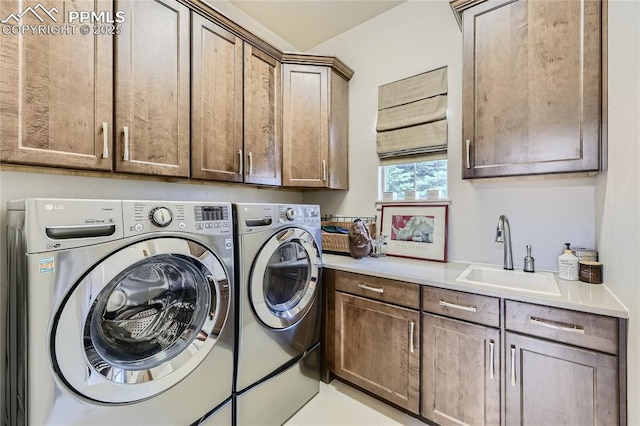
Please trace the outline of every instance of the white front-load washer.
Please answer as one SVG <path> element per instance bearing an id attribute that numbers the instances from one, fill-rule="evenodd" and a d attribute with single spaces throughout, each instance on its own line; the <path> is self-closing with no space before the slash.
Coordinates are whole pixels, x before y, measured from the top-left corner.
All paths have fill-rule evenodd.
<path id="1" fill-rule="evenodd" d="M 5 417 L 10 425 L 188 425 L 198 423 L 231 400 L 234 356 L 234 321 L 232 209 L 230 203 L 51 199 L 28 199 L 8 203 L 8 358 Z M 231 423 L 231 409 L 218 411 L 227 414 Z"/>
<path id="2" fill-rule="evenodd" d="M 234 390 L 237 425 L 280 425 L 319 391 L 319 339 L 321 312 L 320 290 L 322 270 L 320 212 L 318 205 L 268 204 L 234 204 L 235 212 L 238 255 L 237 259 L 238 331 L 236 378 Z"/>

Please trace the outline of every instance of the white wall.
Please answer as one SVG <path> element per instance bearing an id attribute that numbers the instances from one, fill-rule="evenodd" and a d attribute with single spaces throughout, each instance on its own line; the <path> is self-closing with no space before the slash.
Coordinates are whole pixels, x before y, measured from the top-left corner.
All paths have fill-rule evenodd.
<path id="1" fill-rule="evenodd" d="M 410 0 L 311 50 L 315 53 L 335 54 L 356 71 L 350 83 L 350 190 L 346 192 L 309 192 L 304 195 L 305 202 L 320 204 L 324 213 L 371 216 L 376 213 L 373 200 L 377 199 L 378 173 L 375 140 L 377 86 L 445 65 L 448 66 L 449 100 L 448 116 L 449 120 L 449 196 L 452 200 L 449 219 L 449 259 L 454 260 L 502 264 L 502 245 L 494 242 L 496 225 L 500 214 L 506 214 L 511 222 L 514 260 L 516 267 L 522 267 L 526 244 L 532 244 L 537 269 L 556 270 L 558 257 L 565 241 L 575 246 L 595 247 L 595 178 L 536 180 L 532 181 L 471 183 L 461 179 L 462 35 L 447 0 L 428 1 Z"/>
<path id="2" fill-rule="evenodd" d="M 609 55 L 608 70 L 609 164 L 608 172 L 598 177 L 597 194 L 597 243 L 600 250 L 600 258 L 604 264 L 604 278 L 609 288 L 620 298 L 630 311 L 628 334 L 628 385 L 629 425 L 640 425 L 640 326 L 638 322 L 640 315 L 640 26 L 640 1 L 609 0 L 609 30 L 608 37 Z"/>

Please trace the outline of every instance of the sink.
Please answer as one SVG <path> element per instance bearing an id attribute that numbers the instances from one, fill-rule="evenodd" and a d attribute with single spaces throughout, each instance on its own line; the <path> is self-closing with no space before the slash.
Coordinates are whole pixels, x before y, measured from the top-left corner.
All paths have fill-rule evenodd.
<path id="1" fill-rule="evenodd" d="M 560 296 L 558 285 L 554 275 L 548 272 L 539 272 L 531 273 L 518 270 L 506 270 L 498 267 L 494 267 L 486 265 L 478 265 L 472 264 L 458 276 L 457 281 L 472 284 L 507 289 L 519 292 L 546 295 Z"/>

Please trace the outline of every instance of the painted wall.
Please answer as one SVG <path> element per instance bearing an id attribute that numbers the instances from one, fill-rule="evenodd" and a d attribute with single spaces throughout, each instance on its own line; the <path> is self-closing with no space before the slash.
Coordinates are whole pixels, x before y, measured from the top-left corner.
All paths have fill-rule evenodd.
<path id="1" fill-rule="evenodd" d="M 629 425 L 640 425 L 640 326 L 637 321 L 640 317 L 640 26 L 640 1 L 609 0 L 609 16 L 608 109 L 609 127 L 608 138 L 609 170 L 597 178 L 597 243 L 604 266 L 604 277 L 608 287 L 620 298 L 630 311 L 628 334 L 628 387 Z"/>
<path id="2" fill-rule="evenodd" d="M 500 214 L 507 214 L 511 225 L 515 267 L 522 267 L 526 244 L 532 244 L 537 270 L 557 270 L 557 258 L 565 241 L 575 246 L 595 247 L 595 178 L 535 180 L 531 181 L 470 183 L 461 179 L 462 155 L 461 131 L 462 81 L 462 35 L 447 0 L 428 1 L 410 0 L 311 50 L 315 53 L 335 54 L 356 71 L 350 83 L 350 190 L 345 192 L 311 192 L 304 195 L 305 202 L 320 204 L 324 213 L 373 216 L 376 212 L 374 202 L 378 195 L 378 172 L 375 139 L 378 86 L 387 83 L 446 65 L 448 69 L 449 101 L 448 111 L 449 153 L 448 169 L 450 206 L 449 225 L 449 260 L 502 264 L 503 246 L 494 242 L 496 225 Z"/>
<path id="3" fill-rule="evenodd" d="M 375 148 L 375 128 L 378 85 L 446 65 L 449 71 L 449 195 L 451 199 L 450 213 L 449 258 L 455 260 L 500 264 L 502 259 L 502 246 L 493 242 L 497 219 L 500 213 L 508 214 L 511 223 L 516 267 L 521 267 L 525 244 L 531 243 L 537 268 L 555 270 L 557 257 L 565 240 L 577 246 L 596 247 L 604 263 L 606 285 L 623 301 L 630 311 L 628 362 L 628 409 L 630 425 L 640 425 L 640 330 L 637 324 L 640 313 L 640 134 L 640 68 L 640 2 L 627 0 L 609 0 L 609 171 L 593 178 L 514 181 L 494 181 L 471 183 L 461 180 L 461 73 L 462 36 L 446 0 L 430 1 L 411 0 L 313 49 L 315 53 L 335 53 L 356 71 L 350 85 L 350 190 L 337 194 L 326 192 L 304 194 L 304 201 L 320 203 L 325 213 L 348 215 L 374 215 L 375 208 L 371 200 L 376 198 L 378 185 Z"/>

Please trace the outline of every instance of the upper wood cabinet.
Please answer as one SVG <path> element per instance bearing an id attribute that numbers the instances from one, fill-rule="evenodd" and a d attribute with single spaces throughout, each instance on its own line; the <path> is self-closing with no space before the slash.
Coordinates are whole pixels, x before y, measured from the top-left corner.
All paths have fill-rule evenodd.
<path id="1" fill-rule="evenodd" d="M 535 0 L 490 0 L 482 2 L 455 0 L 451 5 L 462 13 L 463 37 L 463 178 L 470 178 L 559 173 L 596 172 L 602 169 L 603 133 L 603 36 L 606 19 L 602 19 L 603 4 L 598 0 L 539 1 Z"/>
<path id="2" fill-rule="evenodd" d="M 268 185 L 281 185 L 282 181 L 282 89 L 281 85 L 282 77 L 280 62 L 245 42 L 244 52 L 244 181 L 248 183 Z"/>
<path id="3" fill-rule="evenodd" d="M 243 182 L 243 126 L 243 40 L 197 14 L 193 13 L 192 22 L 193 31 L 192 42 L 192 118 L 191 171 L 192 177 L 211 180 Z"/>
<path id="4" fill-rule="evenodd" d="M 192 71 L 192 136 L 191 169 L 192 177 L 201 179 L 271 185 L 281 185 L 281 112 L 280 105 L 281 75 L 280 62 L 252 46 L 230 32 L 193 12 L 192 26 L 193 30 Z"/>
<path id="5" fill-rule="evenodd" d="M 171 176 L 187 177 L 189 173 L 190 131 L 190 44 L 189 8 L 175 0 L 137 0 L 116 2 L 116 9 L 124 11 L 126 18 L 122 33 L 117 36 L 116 75 L 116 171 Z"/>
<path id="6" fill-rule="evenodd" d="M 22 35 L 4 34 L 0 36 L 0 136 L 1 144 L 0 161 L 25 164 L 101 170 L 112 170 L 112 152 L 111 152 L 113 97 L 112 61 L 113 39 L 107 35 L 83 35 L 79 32 L 53 35 L 35 34 L 25 30 Z M 38 2 L 28 1 L 3 0 L 0 4 L 0 16 L 7 17 L 39 4 L 48 10 L 57 9 L 51 12 L 60 22 L 63 11 L 79 10 L 100 12 L 113 9 L 111 0 L 80 0 L 72 2 L 46 0 Z M 20 25 L 42 25 L 33 14 L 27 14 L 20 20 Z"/>
<path id="7" fill-rule="evenodd" d="M 283 186 L 348 189 L 348 81 L 354 72 L 334 57 L 285 54 L 283 58 Z"/>

